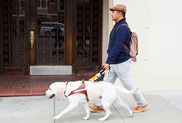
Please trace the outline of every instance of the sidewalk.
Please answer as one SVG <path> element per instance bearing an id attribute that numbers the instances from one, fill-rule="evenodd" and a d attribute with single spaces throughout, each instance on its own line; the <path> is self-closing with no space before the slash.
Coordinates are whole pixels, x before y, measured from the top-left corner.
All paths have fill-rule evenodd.
<path id="1" fill-rule="evenodd" d="M 78 76 L 16 76 L 12 77 L 6 76 L 8 77 L 2 76 L 4 77 L 0 77 L 0 123 L 84 123 L 99 123 L 98 119 L 104 116 L 106 112 L 91 113 L 90 118 L 87 122 L 82 119 L 86 114 L 82 105 L 69 112 L 60 119 L 55 121 L 53 119 L 54 116 L 57 115 L 68 106 L 68 100 L 63 97 L 56 97 L 55 99 L 49 100 L 47 97 L 43 96 L 44 93 L 48 88 L 51 83 L 56 81 L 75 80 L 80 80 L 86 77 Z M 145 111 L 141 113 L 135 113 L 132 119 L 126 109 L 123 108 L 114 103 L 111 107 L 112 113 L 108 120 L 104 121 L 106 123 L 182 123 L 182 90 L 180 91 L 158 92 L 143 92 L 144 95 L 150 107 Z M 132 108 L 136 107 L 136 105 L 132 95 L 121 94 L 121 98 Z M 97 102 L 96 101 L 89 102 L 89 105 L 92 106 L 93 102 Z M 120 82 L 115 84 L 121 84 Z"/>
<path id="2" fill-rule="evenodd" d="M 0 123 L 54 123 L 53 119 L 54 113 L 54 108 L 56 115 L 68 106 L 68 100 L 63 97 L 57 97 L 51 100 L 44 96 L 23 96 L 19 97 L 0 97 Z M 161 92 L 143 93 L 150 107 L 145 111 L 141 113 L 135 113 L 133 118 L 130 117 L 126 109 L 123 108 L 114 103 L 111 108 L 112 113 L 108 120 L 105 121 L 105 123 L 181 123 L 182 121 L 182 99 L 177 100 L 181 102 L 175 102 L 180 105 L 176 108 L 173 104 L 178 97 L 181 97 L 182 91 L 178 91 L 176 92 Z M 90 119 L 87 122 L 82 119 L 85 115 L 85 111 L 81 104 L 79 107 L 69 112 L 60 119 L 54 122 L 57 123 L 99 123 L 98 118 L 99 118 L 105 115 L 105 112 L 91 113 Z M 131 108 L 134 108 L 136 105 L 132 95 L 128 95 L 122 94 L 121 97 L 124 102 L 128 103 Z M 93 101 L 88 104 L 92 105 Z"/>

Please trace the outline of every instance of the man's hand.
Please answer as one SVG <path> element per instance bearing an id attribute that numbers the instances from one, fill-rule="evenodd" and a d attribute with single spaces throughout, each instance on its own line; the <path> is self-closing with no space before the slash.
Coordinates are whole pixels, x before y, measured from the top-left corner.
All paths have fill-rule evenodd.
<path id="1" fill-rule="evenodd" d="M 108 69 L 106 68 L 110 65 L 106 63 L 104 65 L 105 70 L 106 69 Z"/>

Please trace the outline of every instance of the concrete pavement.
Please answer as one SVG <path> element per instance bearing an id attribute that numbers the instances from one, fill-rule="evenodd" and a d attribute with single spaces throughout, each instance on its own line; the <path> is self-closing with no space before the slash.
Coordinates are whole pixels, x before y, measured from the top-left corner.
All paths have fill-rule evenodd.
<path id="1" fill-rule="evenodd" d="M 24 96 L 20 97 L 0 97 L 0 123 L 84 123 L 99 123 L 98 118 L 99 118 L 105 115 L 105 112 L 91 113 L 90 119 L 87 122 L 82 119 L 85 115 L 85 110 L 81 105 L 65 115 L 60 119 L 56 121 L 53 120 L 54 114 L 55 112 L 56 116 L 59 113 L 68 106 L 68 101 L 62 97 L 56 97 L 56 99 L 49 100 L 46 96 Z M 141 113 L 135 113 L 132 119 L 126 109 L 123 108 L 114 103 L 111 108 L 112 113 L 108 120 L 105 121 L 105 123 L 182 123 L 182 91 L 175 91 L 171 92 L 159 92 L 143 93 L 150 107 L 145 111 Z M 132 95 L 121 94 L 121 98 L 122 98 L 124 102 L 128 103 L 131 108 L 134 108 L 136 105 Z M 93 101 L 88 103 L 92 106 Z"/>

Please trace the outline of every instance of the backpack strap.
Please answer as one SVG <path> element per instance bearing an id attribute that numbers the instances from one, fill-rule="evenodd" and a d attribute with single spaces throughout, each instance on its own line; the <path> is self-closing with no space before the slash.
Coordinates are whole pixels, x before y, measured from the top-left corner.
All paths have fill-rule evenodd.
<path id="1" fill-rule="evenodd" d="M 126 24 L 121 24 L 121 26 L 120 24 L 116 30 L 116 32 L 119 28 L 119 27 L 124 25 L 125 26 L 129 28 L 130 32 L 131 32 L 131 31 L 128 25 Z"/>
<path id="2" fill-rule="evenodd" d="M 123 43 L 123 46 L 129 54 L 130 50 L 126 45 L 127 44 Z M 128 25 L 126 24 L 122 24 L 115 30 L 117 31 L 118 30 L 120 26 L 125 26 L 129 28 L 131 34 L 131 31 Z"/>
<path id="3" fill-rule="evenodd" d="M 130 49 L 127 47 L 125 43 L 124 42 L 123 46 L 126 50 L 129 54 L 130 53 Z"/>

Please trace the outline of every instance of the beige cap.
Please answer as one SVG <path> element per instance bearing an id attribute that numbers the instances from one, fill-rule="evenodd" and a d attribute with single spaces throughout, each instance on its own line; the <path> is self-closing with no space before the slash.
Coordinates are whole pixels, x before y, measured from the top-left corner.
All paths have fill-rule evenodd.
<path id="1" fill-rule="evenodd" d="M 127 9 L 125 5 L 119 4 L 116 5 L 109 9 L 112 11 L 118 11 L 126 13 Z"/>

